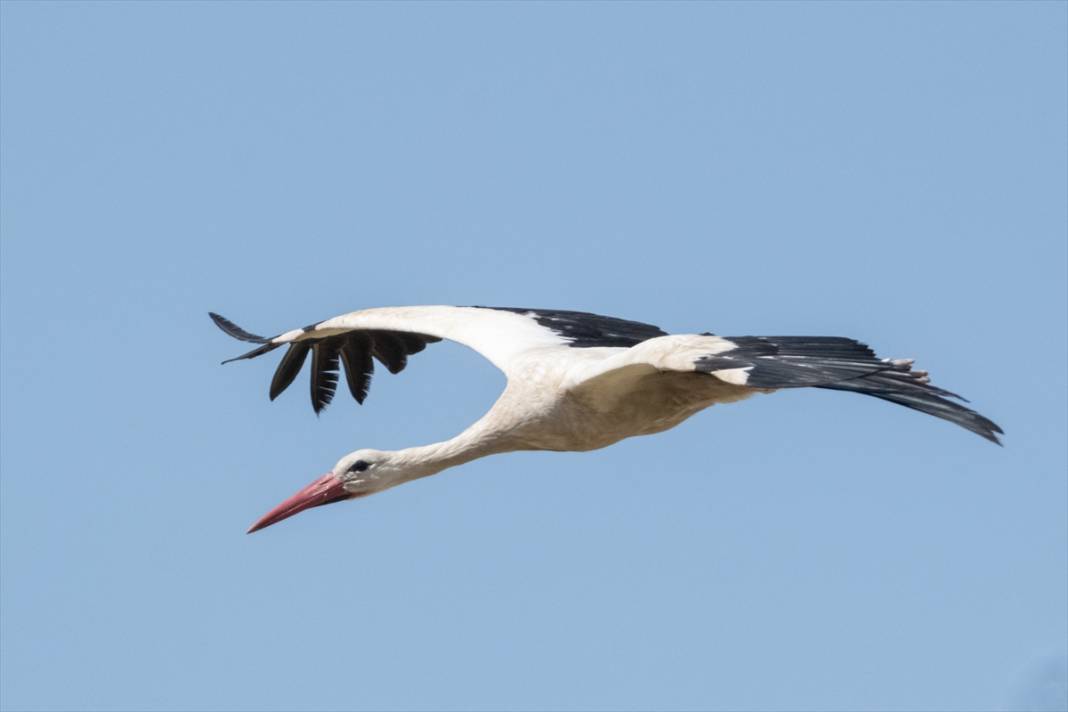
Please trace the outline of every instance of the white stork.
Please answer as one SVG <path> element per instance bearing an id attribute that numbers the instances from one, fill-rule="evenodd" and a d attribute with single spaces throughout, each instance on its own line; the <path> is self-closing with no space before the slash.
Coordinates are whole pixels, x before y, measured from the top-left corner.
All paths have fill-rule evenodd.
<path id="1" fill-rule="evenodd" d="M 492 454 L 524 450 L 585 451 L 606 447 L 624 438 L 659 432 L 673 427 L 704 408 L 783 388 L 811 387 L 856 392 L 890 401 L 953 422 L 997 444 L 1001 429 L 990 420 L 950 399 L 960 397 L 930 384 L 926 372 L 911 370 L 912 360 L 879 359 L 869 347 L 852 339 L 839 337 L 721 337 L 708 333 L 671 335 L 652 325 L 575 311 L 492 307 L 415 306 L 355 311 L 266 339 L 248 332 L 215 313 L 209 315 L 222 330 L 236 339 L 261 344 L 254 350 L 225 362 L 256 357 L 287 344 L 268 392 L 272 400 L 291 384 L 311 352 L 311 402 L 317 414 L 332 400 L 343 363 L 348 389 L 359 404 L 367 395 L 375 358 L 394 374 L 405 368 L 408 357 L 445 338 L 476 350 L 506 374 L 507 387 L 486 415 L 455 437 L 443 442 L 396 451 L 361 449 L 345 455 L 326 473 L 251 525 L 250 533 L 314 506 L 365 496 Z"/>

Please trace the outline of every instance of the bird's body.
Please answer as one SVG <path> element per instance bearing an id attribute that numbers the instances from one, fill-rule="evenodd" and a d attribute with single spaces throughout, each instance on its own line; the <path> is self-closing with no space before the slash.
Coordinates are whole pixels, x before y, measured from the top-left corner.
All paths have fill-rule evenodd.
<path id="1" fill-rule="evenodd" d="M 754 394 L 758 390 L 725 383 L 704 374 L 652 370 L 648 373 L 637 367 L 615 369 L 589 377 L 587 373 L 598 370 L 610 358 L 599 353 L 589 355 L 604 360 L 580 364 L 558 357 L 517 374 L 488 415 L 503 426 L 523 449 L 566 451 L 586 451 L 602 448 L 629 437 L 658 433 L 673 427 L 712 404 L 739 400 Z"/>
<path id="2" fill-rule="evenodd" d="M 504 372 L 508 380 L 503 394 L 480 420 L 449 441 L 395 452 L 360 450 L 343 457 L 331 471 L 255 524 L 253 531 L 314 505 L 370 494 L 486 455 L 519 450 L 587 451 L 605 447 L 625 438 L 665 431 L 713 404 L 727 403 L 779 389 L 805 386 L 858 392 L 895 402 L 951 421 L 997 443 L 999 428 L 990 420 L 950 400 L 955 395 L 930 385 L 925 372 L 911 370 L 911 361 L 879 359 L 866 345 L 841 337 L 721 337 L 706 333 L 670 335 L 651 325 L 573 311 L 477 307 L 417 306 L 359 310 L 266 339 L 249 333 L 216 314 L 211 317 L 229 335 L 261 345 L 237 359 L 257 357 L 283 345 L 289 345 L 270 386 L 272 400 L 290 384 L 311 355 L 311 397 L 316 413 L 332 400 L 343 365 L 348 389 L 359 403 L 366 397 L 375 359 L 395 374 L 407 366 L 407 357 L 444 338 L 474 348 Z"/>

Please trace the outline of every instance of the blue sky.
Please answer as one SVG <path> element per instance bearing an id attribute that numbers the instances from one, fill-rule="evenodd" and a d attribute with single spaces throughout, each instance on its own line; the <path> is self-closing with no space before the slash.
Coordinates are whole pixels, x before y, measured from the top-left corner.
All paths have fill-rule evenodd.
<path id="1" fill-rule="evenodd" d="M 1066 255 L 1066 12 L 1066 3 L 458 4 L 2 3 L 0 268 L 0 515 L 0 706 L 5 710 L 679 709 L 740 710 L 1054 710 L 1064 700 L 1068 578 Z M 399 448 L 449 437 L 485 411 L 504 381 L 488 363 L 458 345 L 436 344 L 396 378 L 381 372 L 364 407 L 342 398 L 316 419 L 301 386 L 268 403 L 272 359 L 219 366 L 242 348 L 212 327 L 205 312 L 215 309 L 254 331 L 273 333 L 362 307 L 432 303 L 573 308 L 644 320 L 678 332 L 853 335 L 891 356 L 910 356 L 1007 430 L 1004 449 L 935 419 L 851 394 L 801 390 L 711 409 L 670 432 L 587 454 L 522 453 L 492 458 L 364 500 L 315 510 L 251 537 L 243 532 L 254 519 L 356 447 Z"/>

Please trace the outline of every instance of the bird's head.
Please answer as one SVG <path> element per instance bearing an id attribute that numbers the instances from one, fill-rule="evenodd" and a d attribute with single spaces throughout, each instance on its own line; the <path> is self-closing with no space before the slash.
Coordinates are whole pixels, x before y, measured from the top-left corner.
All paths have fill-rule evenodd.
<path id="1" fill-rule="evenodd" d="M 341 458 L 331 470 L 314 481 L 277 506 L 250 527 L 248 534 L 257 531 L 310 508 L 344 500 L 365 496 L 402 482 L 404 468 L 393 453 L 368 449 L 361 449 L 348 454 Z"/>

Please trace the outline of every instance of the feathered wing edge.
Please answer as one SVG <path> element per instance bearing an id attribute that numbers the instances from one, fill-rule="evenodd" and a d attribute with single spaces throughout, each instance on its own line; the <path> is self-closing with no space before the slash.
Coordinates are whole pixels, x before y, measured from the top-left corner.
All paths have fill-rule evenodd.
<path id="1" fill-rule="evenodd" d="M 361 330 L 317 338 L 306 338 L 288 343 L 288 348 L 273 376 L 268 395 L 274 401 L 295 379 L 311 353 L 310 396 L 314 412 L 319 413 L 333 400 L 343 363 L 349 391 L 357 402 L 362 404 L 366 398 L 374 369 L 374 359 L 378 360 L 392 373 L 398 373 L 406 367 L 410 355 L 420 352 L 430 343 L 441 341 L 438 337 L 411 332 Z M 245 354 L 226 360 L 223 364 L 257 357 L 278 348 L 283 343 L 272 343 L 272 339 L 252 334 L 221 315 L 209 312 L 211 319 L 224 332 L 236 339 L 261 345 Z M 312 324 L 305 331 L 314 329 Z"/>
<path id="2" fill-rule="evenodd" d="M 224 317 L 214 312 L 209 312 L 209 316 L 218 327 L 233 338 L 244 341 L 263 344 L 267 343 L 271 339 L 250 333 Z"/>
<path id="3" fill-rule="evenodd" d="M 1001 444 L 998 436 L 1004 432 L 996 423 L 951 399 L 967 401 L 959 395 L 930 384 L 927 371 L 912 371 L 912 361 L 881 359 L 866 345 L 851 339 L 839 337 L 744 337 L 723 337 L 736 345 L 734 349 L 699 359 L 695 365 L 699 372 L 714 373 L 719 370 L 745 369 L 747 376 L 745 386 L 770 389 L 810 387 L 859 393 L 892 402 L 952 422 L 996 444 Z"/>

